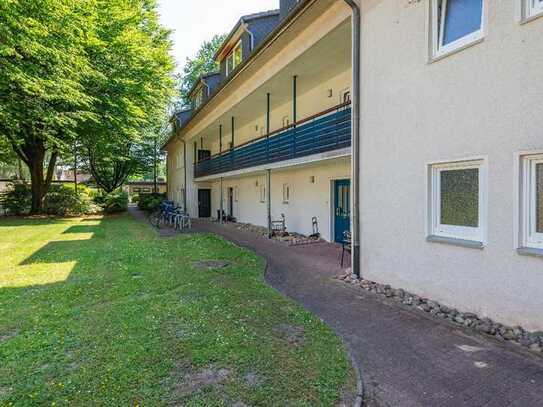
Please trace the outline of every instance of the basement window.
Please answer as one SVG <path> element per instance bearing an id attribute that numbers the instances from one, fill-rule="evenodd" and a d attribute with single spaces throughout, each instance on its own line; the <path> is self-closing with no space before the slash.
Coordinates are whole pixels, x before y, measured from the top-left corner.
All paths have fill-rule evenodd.
<path id="1" fill-rule="evenodd" d="M 432 57 L 437 58 L 467 47 L 472 45 L 483 39 L 484 35 L 484 0 L 431 0 L 432 8 L 431 14 L 432 22 Z"/>
<path id="2" fill-rule="evenodd" d="M 483 245 L 485 238 L 486 199 L 485 194 L 486 170 L 483 160 L 434 164 L 429 166 L 430 180 L 429 196 L 430 228 L 429 233 L 430 237 L 438 237 L 468 241 L 477 242 Z"/>
<path id="3" fill-rule="evenodd" d="M 520 230 L 522 231 L 521 242 L 522 247 L 539 249 L 543 249 L 543 154 L 540 155 L 526 156 L 522 158 L 522 181 L 521 185 L 522 221 Z"/>

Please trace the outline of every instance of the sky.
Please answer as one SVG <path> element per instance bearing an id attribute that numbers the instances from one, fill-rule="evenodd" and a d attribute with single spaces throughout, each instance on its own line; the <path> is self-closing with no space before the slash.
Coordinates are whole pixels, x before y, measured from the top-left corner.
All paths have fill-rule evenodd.
<path id="1" fill-rule="evenodd" d="M 209 1 L 201 0 L 159 0 L 161 21 L 164 26 L 174 31 L 172 35 L 174 46 L 172 53 L 177 62 L 177 72 L 181 71 L 186 59 L 195 55 L 203 41 L 209 40 L 216 34 L 222 34 L 230 32 L 242 15 L 251 14 L 257 12 L 275 9 L 279 8 L 279 0 L 213 0 Z"/>

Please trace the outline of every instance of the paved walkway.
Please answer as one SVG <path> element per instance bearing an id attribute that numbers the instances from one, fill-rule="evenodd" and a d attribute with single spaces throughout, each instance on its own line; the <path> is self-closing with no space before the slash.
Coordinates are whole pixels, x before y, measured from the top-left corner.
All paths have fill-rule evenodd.
<path id="1" fill-rule="evenodd" d="M 196 221 L 194 226 L 197 231 L 216 233 L 243 247 L 250 248 L 268 260 L 267 281 L 276 288 L 322 318 L 345 340 L 362 372 L 368 406 L 420 406 L 443 407 L 448 406 L 543 407 L 543 359 L 520 350 L 474 334 L 467 334 L 441 320 L 434 320 L 415 311 L 405 309 L 372 293 L 356 289 L 332 278 L 340 273 L 338 261 L 341 251 L 337 246 L 328 244 L 294 247 L 255 236 L 251 233 L 212 223 Z"/>

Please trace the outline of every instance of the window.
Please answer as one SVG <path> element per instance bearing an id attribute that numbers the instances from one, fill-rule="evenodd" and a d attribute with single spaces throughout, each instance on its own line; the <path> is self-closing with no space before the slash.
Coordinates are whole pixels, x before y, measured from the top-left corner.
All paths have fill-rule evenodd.
<path id="1" fill-rule="evenodd" d="M 229 76 L 235 69 L 235 68 L 241 64 L 243 56 L 243 52 L 242 41 L 240 40 L 233 49 L 226 57 L 226 76 Z"/>
<path id="2" fill-rule="evenodd" d="M 429 234 L 435 236 L 455 239 L 468 240 L 483 243 L 485 239 L 484 235 L 485 229 L 484 221 L 485 205 L 485 182 L 486 172 L 483 160 L 471 161 L 430 165 L 430 215 L 431 221 Z"/>
<path id="3" fill-rule="evenodd" d="M 283 184 L 283 202 L 284 204 L 288 204 L 290 201 L 290 186 L 288 183 L 284 183 L 286 184 Z"/>
<path id="4" fill-rule="evenodd" d="M 432 0 L 432 19 L 433 57 L 439 57 L 475 43 L 483 38 L 484 14 L 484 0 Z"/>
<path id="5" fill-rule="evenodd" d="M 523 1 L 524 11 L 524 17 L 526 18 L 530 18 L 535 17 L 541 15 L 543 15 L 543 0 L 525 0 Z"/>
<path id="6" fill-rule="evenodd" d="M 184 165 L 183 160 L 183 154 L 181 151 L 177 154 L 176 159 L 176 169 L 181 169 L 183 166 Z"/>
<path id="7" fill-rule="evenodd" d="M 266 186 L 262 183 L 260 183 L 259 188 L 260 186 L 260 191 L 259 189 L 260 195 L 260 201 L 261 203 L 265 203 L 267 199 L 266 198 Z"/>
<path id="8" fill-rule="evenodd" d="M 194 107 L 194 109 L 198 109 L 203 103 L 205 99 L 205 88 L 202 86 L 196 91 L 195 96 L 193 101 Z"/>
<path id="9" fill-rule="evenodd" d="M 521 193 L 522 209 L 522 223 L 521 227 L 522 233 L 521 246 L 531 248 L 543 249 L 543 154 L 539 155 L 527 156 L 522 159 L 522 189 Z"/>

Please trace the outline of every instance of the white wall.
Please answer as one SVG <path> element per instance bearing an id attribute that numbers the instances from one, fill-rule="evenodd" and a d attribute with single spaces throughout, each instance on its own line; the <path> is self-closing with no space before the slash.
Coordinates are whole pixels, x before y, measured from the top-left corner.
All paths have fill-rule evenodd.
<path id="1" fill-rule="evenodd" d="M 331 214 L 333 202 L 331 198 L 332 181 L 336 179 L 350 179 L 350 158 L 340 158 L 311 165 L 306 167 L 272 171 L 272 216 L 273 220 L 279 220 L 282 212 L 285 216 L 288 230 L 306 235 L 312 234 L 312 217 L 316 216 L 319 223 L 319 228 L 323 238 L 327 240 L 334 240 L 331 236 Z M 248 223 L 263 226 L 267 226 L 267 203 L 260 201 L 260 185 L 266 183 L 266 174 L 257 174 L 249 176 L 223 180 L 223 207 L 227 212 L 227 189 L 231 187 L 238 190 L 238 202 L 234 202 L 234 215 L 239 222 Z M 220 182 L 214 182 L 212 190 L 212 208 L 214 217 L 220 207 Z M 290 200 L 288 204 L 283 203 L 283 186 L 286 182 L 290 185 Z M 314 177 L 315 182 L 311 183 L 311 177 Z"/>
<path id="2" fill-rule="evenodd" d="M 428 63 L 428 0 L 418 2 L 373 0 L 363 2 L 362 31 L 362 170 L 361 183 L 362 271 L 366 278 L 404 288 L 443 303 L 511 324 L 521 324 L 530 329 L 543 330 L 543 259 L 518 255 L 515 249 L 515 210 L 514 153 L 523 150 L 543 149 L 543 116 L 541 108 L 543 99 L 543 17 L 523 25 L 515 21 L 515 1 L 491 0 L 487 2 L 488 30 L 483 42 L 437 62 Z M 426 163 L 435 160 L 451 160 L 478 155 L 488 156 L 488 244 L 484 251 L 426 242 Z"/>

